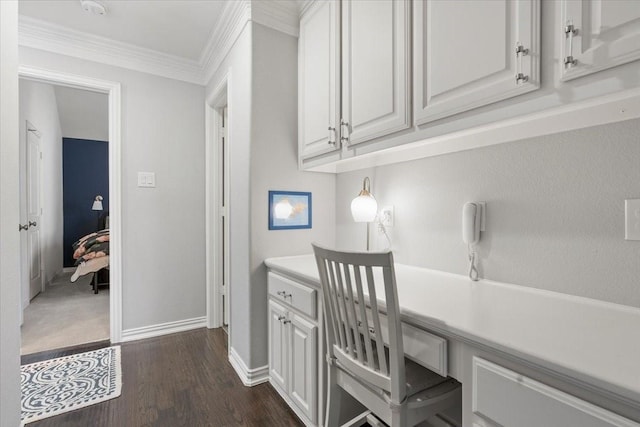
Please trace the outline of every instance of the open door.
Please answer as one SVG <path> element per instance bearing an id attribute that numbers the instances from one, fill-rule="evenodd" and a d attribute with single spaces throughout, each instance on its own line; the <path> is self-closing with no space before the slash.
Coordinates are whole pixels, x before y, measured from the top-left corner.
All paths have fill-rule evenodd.
<path id="1" fill-rule="evenodd" d="M 41 219 L 42 215 L 41 196 L 41 167 L 42 155 L 40 147 L 40 134 L 34 126 L 27 121 L 26 124 L 27 128 L 26 137 L 26 180 L 27 232 L 26 240 L 27 250 L 27 258 L 21 262 L 26 262 L 27 266 L 23 267 L 23 271 L 28 271 L 29 289 L 28 295 L 30 301 L 43 290 L 42 271 L 41 238 Z"/>

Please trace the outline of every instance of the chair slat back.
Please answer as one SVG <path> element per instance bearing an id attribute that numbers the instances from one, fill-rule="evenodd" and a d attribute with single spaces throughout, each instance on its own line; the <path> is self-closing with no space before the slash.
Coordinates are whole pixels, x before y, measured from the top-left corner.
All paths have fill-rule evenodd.
<path id="1" fill-rule="evenodd" d="M 329 356 L 336 359 L 343 370 L 391 394 L 392 401 L 402 402 L 406 393 L 404 366 L 404 354 L 394 269 L 393 256 L 391 252 L 376 253 L 340 252 L 313 245 L 322 288 Z M 389 342 L 383 342 L 381 311 L 378 301 L 379 297 L 385 301 L 389 332 Z M 385 351 L 385 343 L 390 350 Z"/>

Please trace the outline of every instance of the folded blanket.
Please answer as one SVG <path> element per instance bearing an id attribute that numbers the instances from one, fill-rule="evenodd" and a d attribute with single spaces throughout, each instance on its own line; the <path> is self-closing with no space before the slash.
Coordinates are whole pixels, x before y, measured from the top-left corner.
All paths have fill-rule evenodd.
<path id="1" fill-rule="evenodd" d="M 89 273 L 96 272 L 104 268 L 109 268 L 109 256 L 105 257 L 95 258 L 86 262 L 81 262 L 77 267 L 70 279 L 74 283 L 79 277 L 85 275 Z"/>
<path id="2" fill-rule="evenodd" d="M 76 266 L 88 260 L 109 255 L 109 230 L 105 229 L 95 233 L 92 233 L 81 238 L 73 244 L 74 252 L 73 258 L 76 259 Z"/>

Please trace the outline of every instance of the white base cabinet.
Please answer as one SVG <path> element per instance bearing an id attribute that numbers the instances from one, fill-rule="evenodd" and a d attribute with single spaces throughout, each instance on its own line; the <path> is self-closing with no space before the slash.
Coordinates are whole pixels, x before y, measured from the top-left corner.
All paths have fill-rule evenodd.
<path id="1" fill-rule="evenodd" d="M 317 426 L 319 422 L 319 407 L 320 403 L 318 385 L 319 372 L 318 357 L 318 338 L 319 330 L 316 307 L 316 290 L 303 286 L 277 274 L 269 273 L 268 279 L 270 296 L 268 313 L 269 349 L 269 366 L 270 382 L 304 423 L 308 426 Z"/>
<path id="2" fill-rule="evenodd" d="M 448 375 L 462 383 L 462 405 L 429 421 L 431 426 L 500 427 L 640 427 L 640 396 L 632 379 L 625 387 L 626 378 L 637 378 L 637 346 L 627 325 L 637 325 L 640 313 L 565 295 L 556 296 L 520 287 L 479 282 L 478 287 L 470 285 L 466 276 L 441 275 L 429 270 L 419 273 L 417 268 L 397 265 L 400 308 L 403 315 L 403 335 L 406 356 L 442 375 Z M 323 424 L 326 364 L 318 281 L 313 276 L 316 261 L 312 256 L 266 259 L 269 270 L 269 344 L 271 383 L 308 427 Z M 585 331 L 597 336 L 583 348 L 593 350 L 590 369 L 577 370 L 571 366 L 584 366 L 582 346 L 578 352 L 565 348 L 583 344 Z M 522 298 L 528 298 L 520 307 L 523 319 L 513 318 L 513 305 Z M 561 313 L 567 323 L 557 332 L 550 330 Z M 496 311 L 476 330 L 476 320 L 488 310 Z M 513 331 L 522 331 L 525 338 L 508 346 L 500 343 L 513 342 Z M 477 291 L 488 297 L 486 306 L 472 297 Z M 602 319 L 608 319 L 602 331 L 592 326 Z M 481 305 L 476 309 L 464 304 L 467 299 Z M 541 326 L 545 332 L 541 335 L 538 329 L 529 329 L 532 324 Z M 509 306 L 501 314 L 495 306 Z M 453 291 L 448 300 L 440 295 Z M 556 307 L 548 313 L 543 307 Z M 385 325 L 382 321 L 381 330 L 384 338 Z M 610 329 L 619 332 L 610 337 Z M 460 316 L 455 310 L 462 310 L 465 314 Z M 556 320 L 542 321 L 547 316 Z M 511 321 L 508 327 L 498 326 Z"/>
<path id="3" fill-rule="evenodd" d="M 639 424 L 607 410 L 501 366 L 478 357 L 472 359 L 473 367 L 473 389 L 472 410 L 474 415 L 482 417 L 483 421 L 475 420 L 474 426 L 479 426 L 558 427 L 569 426 L 592 427 L 640 427 Z"/>

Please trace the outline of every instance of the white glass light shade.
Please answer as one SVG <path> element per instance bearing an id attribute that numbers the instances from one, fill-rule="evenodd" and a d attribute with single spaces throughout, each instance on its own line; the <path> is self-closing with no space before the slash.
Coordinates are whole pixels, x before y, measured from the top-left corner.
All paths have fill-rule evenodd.
<path id="1" fill-rule="evenodd" d="M 92 206 L 92 210 L 97 211 L 101 211 L 103 210 L 103 206 L 102 201 L 103 200 L 102 196 L 98 195 L 95 199 Z"/>
<path id="2" fill-rule="evenodd" d="M 275 218 L 280 219 L 286 219 L 290 217 L 293 211 L 293 207 L 287 199 L 283 199 L 274 206 L 274 214 Z"/>
<path id="3" fill-rule="evenodd" d="M 362 194 L 355 198 L 354 198 L 351 204 L 351 210 L 353 218 L 355 222 L 371 222 L 375 219 L 377 212 L 377 202 L 373 196 L 370 193 L 366 194 Z"/>

